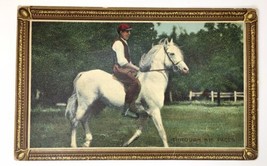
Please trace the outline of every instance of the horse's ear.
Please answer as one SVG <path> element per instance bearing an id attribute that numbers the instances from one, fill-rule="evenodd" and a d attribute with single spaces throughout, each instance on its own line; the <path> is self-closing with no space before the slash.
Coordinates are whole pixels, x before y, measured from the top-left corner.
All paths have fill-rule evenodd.
<path id="1" fill-rule="evenodd" d="M 167 37 L 164 41 L 164 45 L 166 45 L 166 47 L 169 43 L 168 39 Z"/>
<path id="2" fill-rule="evenodd" d="M 171 39 L 170 44 L 172 44 L 173 46 L 174 42 L 173 44 L 173 39 Z"/>

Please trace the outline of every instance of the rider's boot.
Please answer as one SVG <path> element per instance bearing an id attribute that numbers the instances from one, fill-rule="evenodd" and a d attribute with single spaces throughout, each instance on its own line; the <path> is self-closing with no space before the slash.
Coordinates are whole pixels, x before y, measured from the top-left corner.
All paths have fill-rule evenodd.
<path id="1" fill-rule="evenodd" d="M 126 103 L 125 103 L 123 112 L 123 116 L 125 116 L 133 118 L 138 118 L 139 117 L 137 113 L 136 114 L 137 111 L 137 107 L 136 109 L 135 103 L 130 103 L 132 104 Z"/>

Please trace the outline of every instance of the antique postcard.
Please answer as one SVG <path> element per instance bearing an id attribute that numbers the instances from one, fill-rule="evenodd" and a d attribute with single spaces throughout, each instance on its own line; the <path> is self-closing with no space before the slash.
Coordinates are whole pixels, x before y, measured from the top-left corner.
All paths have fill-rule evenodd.
<path id="1" fill-rule="evenodd" d="M 102 8 L 52 7 L 23 6 L 18 8 L 17 65 L 16 101 L 15 158 L 19 160 L 56 160 L 119 159 L 198 159 L 251 160 L 256 159 L 258 154 L 257 131 L 257 15 L 255 9 L 198 9 Z"/>

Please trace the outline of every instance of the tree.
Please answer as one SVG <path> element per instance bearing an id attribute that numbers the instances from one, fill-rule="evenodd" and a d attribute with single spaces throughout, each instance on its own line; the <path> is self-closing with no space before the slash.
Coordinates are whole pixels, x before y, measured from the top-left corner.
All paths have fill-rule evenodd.
<path id="1" fill-rule="evenodd" d="M 33 106 L 35 102 L 34 98 L 36 90 L 41 92 L 43 94 L 40 100 L 43 104 L 54 104 L 58 102 L 65 102 L 72 92 L 73 88 L 72 81 L 79 72 L 94 69 L 101 69 L 111 73 L 113 57 L 111 46 L 117 35 L 116 29 L 119 23 L 109 23 L 61 22 L 33 22 L 32 27 L 32 84 L 31 82 Z M 141 56 L 144 53 L 150 48 L 157 35 L 157 34 L 152 23 L 137 23 L 131 25 L 133 26 L 132 37 L 129 41 L 131 52 L 134 58 L 134 62 L 137 64 Z"/>
<path id="2" fill-rule="evenodd" d="M 34 103 L 34 92 L 39 91 L 44 95 L 41 98 L 42 103 L 51 104 L 58 102 L 65 102 L 72 92 L 73 88 L 72 81 L 79 72 L 98 68 L 110 72 L 113 61 L 111 46 L 117 34 L 116 29 L 119 23 L 115 23 L 55 22 L 33 22 L 32 27 L 32 78 L 31 86 L 33 94 L 32 98 Z M 153 43 L 157 43 L 160 39 L 168 37 L 173 38 L 175 43 L 179 45 L 184 54 L 184 59 L 190 69 L 190 74 L 186 76 L 171 73 L 171 85 L 169 87 L 173 95 L 173 100 L 187 99 L 188 92 L 191 90 L 198 91 L 203 91 L 207 89 L 217 91 L 235 91 L 233 90 L 243 91 L 243 43 L 242 28 L 239 24 L 231 23 L 206 23 L 203 29 L 195 33 L 188 33 L 184 29 L 179 35 L 176 32 L 177 27 L 173 27 L 171 35 L 163 34 L 158 35 L 154 28 L 154 23 L 132 23 L 133 28 L 131 37 L 128 42 L 130 47 L 134 63 L 138 64 L 140 57 L 150 49 Z"/>
<path id="3" fill-rule="evenodd" d="M 190 74 L 186 76 L 179 75 L 179 77 L 174 76 L 171 83 L 173 94 L 177 94 L 178 99 L 186 99 L 189 91 L 191 90 L 196 91 L 212 90 L 220 92 L 221 91 L 243 91 L 243 41 L 242 28 L 239 24 L 229 23 L 206 23 L 203 29 L 196 33 L 191 33 L 189 34 L 185 31 L 178 35 L 175 42 L 180 46 L 184 54 L 185 60 L 190 69 Z M 173 28 L 173 33 L 168 37 L 174 36 L 175 28 Z"/>

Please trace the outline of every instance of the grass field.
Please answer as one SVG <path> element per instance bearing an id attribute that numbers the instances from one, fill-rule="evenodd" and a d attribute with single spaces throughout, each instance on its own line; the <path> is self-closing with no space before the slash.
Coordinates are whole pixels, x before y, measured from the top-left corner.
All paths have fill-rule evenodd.
<path id="1" fill-rule="evenodd" d="M 243 104 L 238 103 L 238 104 L 229 103 L 219 107 L 212 104 L 194 103 L 184 103 L 164 106 L 161 112 L 164 126 L 166 131 L 170 147 L 243 147 L 244 141 L 244 111 Z M 70 122 L 64 117 L 64 108 L 43 108 L 39 107 L 32 110 L 31 112 L 30 147 L 34 148 L 39 147 L 69 147 L 70 143 Z M 104 111 L 92 118 L 89 124 L 93 135 L 93 141 L 91 146 L 96 147 L 119 147 L 130 137 L 131 137 L 137 126 L 137 121 L 130 118 L 122 117 L 119 111 L 108 108 L 107 107 Z M 159 147 L 163 146 L 157 131 L 151 119 L 150 119 L 140 138 L 130 145 L 134 147 Z M 80 124 L 77 136 L 78 146 L 81 146 L 84 140 L 83 131 Z"/>

